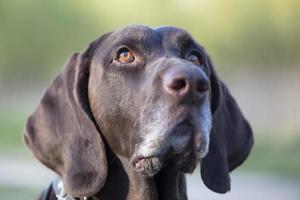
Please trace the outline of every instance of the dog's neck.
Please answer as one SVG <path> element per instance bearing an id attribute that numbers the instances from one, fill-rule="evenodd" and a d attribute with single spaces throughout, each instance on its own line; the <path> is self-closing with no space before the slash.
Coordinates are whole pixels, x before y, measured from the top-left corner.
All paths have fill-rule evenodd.
<path id="1" fill-rule="evenodd" d="M 104 186 L 98 194 L 99 199 L 117 199 L 140 200 L 187 200 L 185 178 L 184 174 L 179 172 L 172 166 L 167 166 L 161 170 L 158 174 L 151 178 L 146 177 L 139 173 L 133 170 L 128 159 L 120 157 L 112 157 L 111 154 L 108 158 L 108 174 L 106 182 Z"/>

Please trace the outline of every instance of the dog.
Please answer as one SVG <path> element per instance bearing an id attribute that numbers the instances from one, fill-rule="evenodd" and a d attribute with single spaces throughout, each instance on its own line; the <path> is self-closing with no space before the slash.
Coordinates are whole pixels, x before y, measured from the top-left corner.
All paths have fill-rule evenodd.
<path id="1" fill-rule="evenodd" d="M 40 199 L 89 199 L 172 200 L 183 200 L 188 199 L 186 190 L 185 173 L 192 173 L 200 161 L 201 175 L 204 184 L 211 190 L 220 193 L 225 193 L 230 190 L 230 172 L 245 161 L 249 154 L 253 144 L 253 137 L 251 128 L 225 84 L 219 79 L 208 55 L 202 46 L 196 42 L 187 31 L 174 27 L 161 27 L 154 29 L 139 25 L 131 25 L 109 33 L 105 34 L 90 44 L 87 49 L 80 53 L 76 53 L 71 56 L 60 73 L 46 90 L 35 112 L 28 118 L 24 133 L 24 141 L 39 161 L 58 174 L 59 178 L 41 195 Z"/>

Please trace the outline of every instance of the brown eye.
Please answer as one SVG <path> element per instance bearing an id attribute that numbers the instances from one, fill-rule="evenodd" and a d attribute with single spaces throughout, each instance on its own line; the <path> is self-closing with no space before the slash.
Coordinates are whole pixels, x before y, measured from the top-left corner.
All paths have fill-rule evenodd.
<path id="1" fill-rule="evenodd" d="M 130 50 L 126 48 L 121 48 L 123 49 L 120 49 L 117 55 L 116 60 L 122 63 L 130 63 L 134 61 L 135 59 L 134 55 L 133 54 Z"/>
<path id="2" fill-rule="evenodd" d="M 194 54 L 196 53 L 192 53 L 188 56 L 188 60 L 196 65 L 201 65 L 202 64 L 198 56 L 196 55 Z"/>

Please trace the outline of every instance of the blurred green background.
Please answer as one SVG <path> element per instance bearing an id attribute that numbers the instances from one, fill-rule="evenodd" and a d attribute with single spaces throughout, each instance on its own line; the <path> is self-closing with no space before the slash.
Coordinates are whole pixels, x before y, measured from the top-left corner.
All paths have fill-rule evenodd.
<path id="1" fill-rule="evenodd" d="M 22 129 L 27 116 L 32 112 L 38 102 L 43 90 L 60 70 L 66 60 L 73 52 L 82 50 L 92 41 L 102 34 L 130 24 L 142 24 L 154 27 L 165 25 L 171 25 L 183 28 L 192 34 L 196 40 L 203 45 L 212 57 L 219 75 L 228 85 L 254 129 L 256 142 L 252 153 L 249 159 L 240 170 L 267 173 L 276 176 L 292 177 L 300 181 L 300 71 L 299 67 L 300 59 L 300 1 L 294 0 L 256 0 L 248 1 L 230 0 L 226 1 L 210 0 L 153 0 L 149 1 L 131 0 L 105 0 L 77 1 L 55 0 L 49 1 L 27 0 L 0 0 L 0 165 L 9 162 L 19 164 L 23 162 L 35 162 L 30 153 L 22 144 Z M 23 187 L 2 181 L 0 172 L 0 193 L 9 199 L 32 199 L 38 190 L 34 187 Z M 14 196 L 14 190 L 18 190 L 24 197 Z"/>

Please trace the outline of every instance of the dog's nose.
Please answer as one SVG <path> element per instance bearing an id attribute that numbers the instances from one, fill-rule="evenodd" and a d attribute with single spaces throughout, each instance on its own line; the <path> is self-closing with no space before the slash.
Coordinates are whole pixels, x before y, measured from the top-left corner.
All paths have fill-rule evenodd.
<path id="1" fill-rule="evenodd" d="M 188 68 L 189 67 L 183 68 L 179 68 L 175 67 L 167 70 L 163 78 L 163 86 L 165 91 L 169 94 L 176 97 L 182 97 L 186 96 L 190 94 L 194 95 L 198 95 L 208 91 L 209 87 L 209 84 L 208 79 L 204 72 L 199 68 L 194 67 Z"/>

